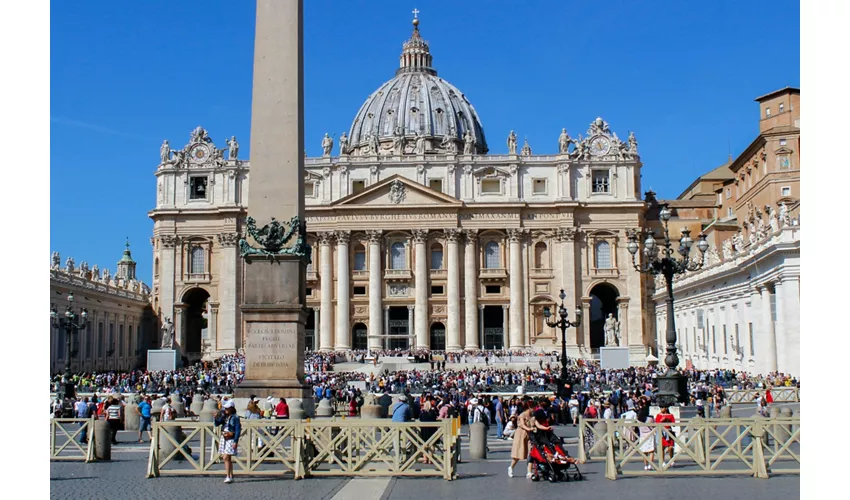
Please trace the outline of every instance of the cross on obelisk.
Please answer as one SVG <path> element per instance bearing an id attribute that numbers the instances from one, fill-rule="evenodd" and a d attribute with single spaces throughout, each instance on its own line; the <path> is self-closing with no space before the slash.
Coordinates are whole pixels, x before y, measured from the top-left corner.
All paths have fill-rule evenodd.
<path id="1" fill-rule="evenodd" d="M 235 389 L 235 397 L 246 397 L 252 394 L 263 397 L 303 398 L 305 411 L 312 412 L 312 401 L 308 386 L 304 382 L 304 362 L 306 310 L 306 268 L 310 252 L 305 241 L 303 178 L 304 174 L 303 59 L 303 0 L 257 0 L 248 205 L 247 237 L 239 245 L 243 261 L 242 343 L 246 358 L 245 380 Z"/>

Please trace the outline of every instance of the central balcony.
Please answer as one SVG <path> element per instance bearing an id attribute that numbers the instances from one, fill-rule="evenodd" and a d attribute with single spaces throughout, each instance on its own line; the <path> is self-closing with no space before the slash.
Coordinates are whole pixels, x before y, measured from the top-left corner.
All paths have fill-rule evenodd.
<path id="1" fill-rule="evenodd" d="M 387 281 L 408 281 L 412 279 L 412 274 L 410 269 L 385 269 L 384 279 Z"/>
<path id="2" fill-rule="evenodd" d="M 505 268 L 481 268 L 479 271 L 479 276 L 480 280 L 485 281 L 498 281 L 507 279 L 507 273 Z"/>

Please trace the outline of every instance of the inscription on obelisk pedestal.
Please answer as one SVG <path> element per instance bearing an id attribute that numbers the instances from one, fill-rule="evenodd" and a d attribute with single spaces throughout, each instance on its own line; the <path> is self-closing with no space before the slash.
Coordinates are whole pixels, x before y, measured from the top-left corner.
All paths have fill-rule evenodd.
<path id="1" fill-rule="evenodd" d="M 274 322 L 247 322 L 246 327 L 245 343 L 246 365 L 246 378 L 254 380 L 294 379 L 297 375 L 298 328 L 296 323 Z"/>

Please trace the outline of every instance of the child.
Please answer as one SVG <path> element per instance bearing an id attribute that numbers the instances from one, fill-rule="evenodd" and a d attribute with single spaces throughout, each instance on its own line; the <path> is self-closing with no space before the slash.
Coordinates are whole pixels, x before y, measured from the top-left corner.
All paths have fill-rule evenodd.
<path id="1" fill-rule="evenodd" d="M 512 440 L 517 427 L 516 421 L 517 419 L 516 415 L 512 415 L 503 432 L 503 436 L 508 440 Z"/>

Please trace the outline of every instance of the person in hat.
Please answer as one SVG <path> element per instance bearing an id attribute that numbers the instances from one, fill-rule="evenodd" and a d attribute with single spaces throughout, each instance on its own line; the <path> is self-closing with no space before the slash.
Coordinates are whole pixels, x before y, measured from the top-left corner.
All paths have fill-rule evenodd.
<path id="1" fill-rule="evenodd" d="M 407 402 L 407 398 L 404 396 L 399 396 L 398 399 L 399 403 L 395 406 L 392 412 L 392 422 L 404 422 L 408 421 L 412 419 L 412 412 L 410 406 Z"/>
<path id="2" fill-rule="evenodd" d="M 241 422 L 236 413 L 235 405 L 232 400 L 228 400 L 224 405 L 224 417 L 222 420 L 223 429 L 222 434 L 222 438 L 220 442 L 219 453 L 223 456 L 225 465 L 226 477 L 224 482 L 228 484 L 233 482 L 233 471 L 232 456 L 237 454 L 238 448 L 238 440 L 241 433 Z M 216 422 L 217 426 L 220 423 Z"/>
<path id="3" fill-rule="evenodd" d="M 614 417 L 613 408 L 612 410 L 611 404 L 607 401 L 606 400 L 603 404 L 604 411 L 603 412 L 603 419 L 613 419 Z"/>

